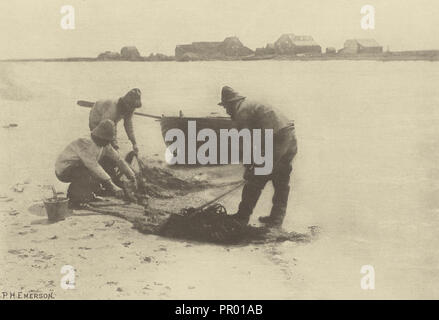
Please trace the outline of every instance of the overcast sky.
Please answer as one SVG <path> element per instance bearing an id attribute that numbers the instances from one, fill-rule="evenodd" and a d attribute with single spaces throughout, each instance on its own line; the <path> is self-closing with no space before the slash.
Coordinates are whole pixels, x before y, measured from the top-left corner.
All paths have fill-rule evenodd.
<path id="1" fill-rule="evenodd" d="M 220 41 L 228 36 L 237 35 L 244 44 L 252 49 L 263 46 L 268 42 L 274 42 L 282 33 L 294 33 L 300 35 L 311 35 L 324 48 L 330 45 L 340 49 L 347 38 L 369 37 L 377 39 L 386 49 L 388 45 L 391 50 L 422 49 L 439 49 L 439 0 L 254 0 L 9 0 L 0 0 L 0 59 L 19 58 L 42 58 L 81 56 L 94 56 L 106 50 L 119 51 L 122 46 L 129 45 L 137 46 L 142 55 L 159 52 L 167 54 L 174 54 L 175 45 L 197 41 Z M 374 5 L 376 12 L 376 30 L 363 31 L 360 26 L 361 15 L 360 8 L 367 4 Z M 74 5 L 76 16 L 76 30 L 63 30 L 60 26 L 61 15 L 60 8 L 64 5 Z"/>

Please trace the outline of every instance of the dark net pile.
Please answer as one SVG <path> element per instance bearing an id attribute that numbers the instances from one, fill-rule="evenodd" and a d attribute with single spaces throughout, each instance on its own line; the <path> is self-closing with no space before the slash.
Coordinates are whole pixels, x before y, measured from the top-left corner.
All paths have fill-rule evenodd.
<path id="1" fill-rule="evenodd" d="M 269 229 L 264 227 L 256 227 L 240 223 L 228 215 L 225 207 L 220 204 L 215 204 L 200 210 L 195 210 L 192 208 L 184 209 L 181 215 L 171 215 L 161 229 L 159 230 L 159 234 L 167 237 L 206 242 L 222 244 L 243 244 L 253 242 L 285 241 L 306 242 L 310 240 L 310 236 L 306 234 L 301 234 L 293 232 L 285 232 L 279 231 L 273 232 Z"/>
<path id="2" fill-rule="evenodd" d="M 233 219 L 228 216 L 225 207 L 220 204 L 216 204 L 197 211 L 191 207 L 183 210 L 181 215 L 172 214 L 159 232 L 164 236 L 205 242 L 228 243 L 239 243 L 247 239 L 263 239 L 263 234 L 267 231 L 260 228 L 255 228 L 244 225 Z"/>
<path id="3" fill-rule="evenodd" d="M 134 205 L 116 208 L 112 209 L 113 215 L 124 217 L 133 223 L 135 228 L 143 233 L 152 234 L 173 238 L 222 244 L 237 244 L 253 242 L 282 241 L 290 241 L 301 242 L 310 240 L 310 235 L 292 232 L 272 231 L 268 228 L 251 226 L 242 224 L 228 215 L 226 209 L 223 205 L 216 203 L 201 209 L 196 209 L 190 206 L 196 192 L 212 186 L 181 180 L 167 170 L 152 167 L 142 163 L 138 177 L 139 189 L 129 191 L 127 187 L 125 192 L 131 192 L 133 198 L 137 198 L 137 206 L 142 205 L 142 212 L 136 211 Z M 181 210 L 175 209 L 175 202 L 188 203 L 187 207 Z M 117 215 L 113 210 L 118 210 Z"/>

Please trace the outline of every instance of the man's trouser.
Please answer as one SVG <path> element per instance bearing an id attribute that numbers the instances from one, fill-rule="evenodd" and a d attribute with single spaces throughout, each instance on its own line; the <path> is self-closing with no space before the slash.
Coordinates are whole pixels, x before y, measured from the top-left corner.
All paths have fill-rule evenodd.
<path id="1" fill-rule="evenodd" d="M 86 203 L 94 199 L 94 194 L 102 191 L 100 187 L 101 183 L 89 169 L 82 165 L 78 166 L 67 167 L 61 175 L 56 174 L 58 179 L 62 182 L 70 183 L 67 193 L 67 197 L 74 203 Z M 116 167 L 116 163 L 109 158 L 104 156 L 99 162 L 99 163 L 108 174 L 115 183 L 119 182 Z"/>
<path id="2" fill-rule="evenodd" d="M 89 169 L 82 165 L 81 166 L 69 167 L 65 169 L 61 175 L 56 174 L 58 179 L 62 182 L 68 183 L 70 182 L 67 192 L 67 196 L 71 202 L 77 204 L 90 202 L 94 197 L 93 193 L 99 188 L 99 181 L 97 180 Z"/>
<path id="3" fill-rule="evenodd" d="M 239 206 L 238 215 L 245 217 L 250 217 L 267 182 L 271 180 L 274 188 L 274 194 L 272 200 L 272 204 L 273 204 L 270 216 L 273 220 L 281 224 L 285 216 L 288 202 L 288 198 L 290 190 L 290 175 L 292 171 L 292 162 L 297 152 L 297 144 L 294 132 L 290 132 L 279 136 L 274 136 L 274 148 L 285 148 L 286 152 L 278 159 L 274 159 L 274 167 L 272 173 L 269 175 L 259 175 L 251 174 L 246 183 L 243 189 L 241 202 Z"/>

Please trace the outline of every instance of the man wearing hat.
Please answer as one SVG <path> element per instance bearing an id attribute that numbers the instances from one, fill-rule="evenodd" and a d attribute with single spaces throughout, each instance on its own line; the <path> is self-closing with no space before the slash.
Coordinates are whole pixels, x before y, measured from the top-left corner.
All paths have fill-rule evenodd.
<path id="1" fill-rule="evenodd" d="M 294 125 L 279 111 L 268 105 L 248 100 L 230 87 L 226 86 L 222 88 L 221 97 L 221 101 L 218 105 L 223 106 L 232 119 L 236 124 L 238 130 L 245 129 L 273 129 L 273 169 L 270 175 L 256 175 L 254 172 L 255 165 L 246 165 L 246 170 L 244 176 L 246 183 L 242 192 L 242 198 L 240 203 L 238 212 L 231 216 L 242 223 L 247 224 L 259 198 L 267 182 L 271 180 L 274 188 L 274 194 L 272 200 L 273 205 L 269 216 L 260 217 L 259 220 L 269 227 L 281 227 L 286 213 L 290 188 L 290 175 L 292 171 L 292 162 L 297 152 L 297 143 L 294 131 Z"/>
<path id="2" fill-rule="evenodd" d="M 90 112 L 89 119 L 89 126 L 90 130 L 95 129 L 101 121 L 107 119 L 112 120 L 115 124 L 116 131 L 114 139 L 111 143 L 114 149 L 118 150 L 117 135 L 117 124 L 123 117 L 124 121 L 124 125 L 128 138 L 131 142 L 135 153 L 138 154 L 138 149 L 134 132 L 132 117 L 136 108 L 140 108 L 142 106 L 141 101 L 141 91 L 136 88 L 129 91 L 126 95 L 115 100 L 100 100 L 95 103 Z"/>
<path id="3" fill-rule="evenodd" d="M 70 143 L 62 152 L 58 157 L 55 164 L 55 173 L 58 179 L 62 182 L 70 183 L 67 194 L 71 205 L 74 206 L 89 202 L 94 199 L 94 193 L 100 189 L 100 185 L 118 197 L 123 197 L 123 191 L 112 180 L 108 173 L 104 170 L 100 164 L 102 158 L 107 157 L 116 164 L 120 171 L 136 184 L 136 179 L 134 173 L 124 160 L 120 158 L 119 153 L 111 146 L 115 133 L 115 123 L 111 120 L 107 119 L 102 121 L 97 127 L 92 130 L 90 138 L 80 138 Z"/>

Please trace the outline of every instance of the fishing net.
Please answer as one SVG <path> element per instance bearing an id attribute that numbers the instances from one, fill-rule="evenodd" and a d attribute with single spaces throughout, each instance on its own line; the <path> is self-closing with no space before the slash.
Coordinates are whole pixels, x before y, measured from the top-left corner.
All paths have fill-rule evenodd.
<path id="1" fill-rule="evenodd" d="M 310 235 L 292 232 L 274 231 L 264 227 L 256 227 L 242 223 L 228 215 L 225 207 L 221 204 L 216 202 L 209 205 L 202 205 L 206 201 L 205 194 L 201 191 L 213 187 L 207 183 L 202 184 L 184 180 L 177 177 L 167 170 L 146 165 L 139 161 L 139 169 L 137 173 L 138 183 L 138 189 L 128 183 L 124 188 L 127 198 L 131 199 L 131 203 L 119 202 L 92 208 L 92 210 L 103 214 L 108 214 L 125 219 L 133 223 L 134 228 L 145 234 L 154 234 L 166 237 L 180 239 L 221 244 L 243 244 L 251 242 L 293 241 L 298 242 L 305 242 L 310 240 Z M 133 158 L 127 159 L 131 163 Z"/>
<path id="2" fill-rule="evenodd" d="M 130 152 L 126 155 L 125 159 L 132 167 L 137 165 L 136 176 L 139 185 L 135 191 L 132 185 L 127 184 L 124 188 L 132 200 L 134 197 L 141 198 L 150 197 L 158 199 L 170 199 L 179 196 L 185 195 L 192 192 L 196 192 L 211 187 L 215 186 L 215 184 L 205 181 L 190 180 L 178 177 L 172 170 L 157 166 L 146 164 L 135 155 L 134 152 Z"/>
<path id="3" fill-rule="evenodd" d="M 278 242 L 283 241 L 306 242 L 311 241 L 311 235 L 307 234 L 278 230 L 274 230 L 264 227 L 256 227 L 242 223 L 228 215 L 225 207 L 218 202 L 202 209 L 186 208 L 182 210 L 179 214 L 170 214 L 165 219 L 162 213 L 161 218 L 161 225 L 156 228 L 153 233 L 164 237 L 203 242 L 232 245 L 240 244 L 257 243 Z M 143 233 L 151 233 L 150 225 L 151 221 L 145 224 L 137 222 L 134 227 Z"/>
<path id="4" fill-rule="evenodd" d="M 261 238 L 266 230 L 259 228 L 254 228 L 243 224 L 227 215 L 226 208 L 222 205 L 217 203 L 199 210 L 192 208 L 187 208 L 182 210 L 180 215 L 171 215 L 160 231 L 162 235 L 169 237 L 200 241 L 204 242 L 227 243 L 238 243 L 250 238 L 254 239 Z"/>

